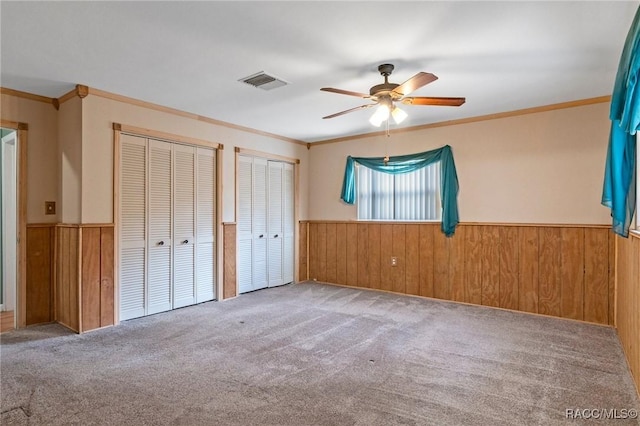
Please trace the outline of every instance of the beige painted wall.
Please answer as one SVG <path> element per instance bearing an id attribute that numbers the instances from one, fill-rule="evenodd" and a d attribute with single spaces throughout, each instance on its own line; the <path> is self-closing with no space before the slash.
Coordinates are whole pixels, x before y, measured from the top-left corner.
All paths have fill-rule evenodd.
<path id="1" fill-rule="evenodd" d="M 460 185 L 459 199 L 460 219 L 464 222 L 604 224 L 609 223 L 609 211 L 600 202 L 609 128 L 608 114 L 609 103 L 591 105 L 452 126 L 441 127 L 397 134 L 390 137 L 377 136 L 311 147 L 310 166 L 310 190 L 309 218 L 313 220 L 356 220 L 356 208 L 345 204 L 339 200 L 346 156 L 377 156 L 406 154 L 430 150 L 448 144 L 452 147 Z"/>
<path id="2" fill-rule="evenodd" d="M 60 222 L 73 224 L 81 223 L 82 191 L 83 184 L 82 179 L 82 154 L 83 150 L 82 99 L 74 97 L 60 105 L 58 120 L 58 128 L 59 150 L 58 160 L 60 164 L 59 169 L 59 192 L 61 200 L 60 211 Z"/>
<path id="3" fill-rule="evenodd" d="M 222 157 L 222 221 L 227 222 L 235 221 L 235 147 L 239 147 L 294 158 L 300 159 L 300 207 L 299 216 L 302 220 L 307 218 L 308 156 L 309 152 L 305 146 L 227 127 L 208 123 L 185 117 L 137 106 L 90 94 L 83 101 L 83 125 L 84 143 L 82 153 L 82 223 L 109 223 L 113 221 L 112 209 L 113 173 L 113 122 L 185 136 L 197 138 L 223 144 L 224 148 L 220 153 Z"/>
<path id="4" fill-rule="evenodd" d="M 58 215 L 45 215 L 44 201 L 56 201 L 59 206 L 58 185 L 58 135 L 57 112 L 51 104 L 8 95 L 0 94 L 1 101 L 0 116 L 5 120 L 27 123 L 29 127 L 28 134 L 28 152 L 27 165 L 28 169 L 27 186 L 27 223 L 54 223 L 58 221 Z"/>

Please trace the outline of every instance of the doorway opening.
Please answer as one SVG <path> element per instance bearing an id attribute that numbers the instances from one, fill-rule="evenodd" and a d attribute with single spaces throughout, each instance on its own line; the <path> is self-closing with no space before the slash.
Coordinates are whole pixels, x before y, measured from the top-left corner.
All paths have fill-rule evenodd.
<path id="1" fill-rule="evenodd" d="M 0 256 L 2 260 L 0 264 L 0 314 L 3 331 L 7 328 L 15 328 L 15 319 L 18 264 L 18 225 L 17 221 L 18 203 L 17 172 L 18 140 L 16 129 L 0 128 L 1 145 L 0 150 L 0 186 L 1 190 L 0 203 Z"/>

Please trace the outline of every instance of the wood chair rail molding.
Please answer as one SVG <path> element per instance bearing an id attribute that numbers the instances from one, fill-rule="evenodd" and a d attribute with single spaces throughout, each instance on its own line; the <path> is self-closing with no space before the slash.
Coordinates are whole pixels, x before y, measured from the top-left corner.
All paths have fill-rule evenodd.
<path id="1" fill-rule="evenodd" d="M 583 228 L 589 228 L 606 229 L 612 226 L 609 224 L 570 224 L 548 223 L 512 223 L 490 222 L 460 222 L 457 226 L 494 226 L 517 227 L 536 227 Z M 387 224 L 398 224 L 409 225 L 424 224 L 439 225 L 440 221 L 385 221 L 363 220 L 300 220 L 299 223 L 337 223 L 348 224 L 376 224 L 380 225 Z M 633 235 L 640 238 L 640 232 Z"/>

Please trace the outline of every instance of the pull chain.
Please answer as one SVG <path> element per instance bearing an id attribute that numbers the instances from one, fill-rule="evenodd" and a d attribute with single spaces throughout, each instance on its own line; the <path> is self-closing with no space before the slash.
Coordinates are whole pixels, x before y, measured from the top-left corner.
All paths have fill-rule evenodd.
<path id="1" fill-rule="evenodd" d="M 386 122 L 386 131 L 385 148 L 385 152 L 386 152 L 385 156 L 383 160 L 385 165 L 387 165 L 389 161 L 388 148 L 388 143 L 390 135 L 389 130 L 389 119 L 387 119 Z"/>

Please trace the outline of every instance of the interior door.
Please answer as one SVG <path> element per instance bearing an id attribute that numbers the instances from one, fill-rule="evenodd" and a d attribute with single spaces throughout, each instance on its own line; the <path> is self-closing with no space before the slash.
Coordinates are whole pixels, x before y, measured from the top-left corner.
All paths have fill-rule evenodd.
<path id="1" fill-rule="evenodd" d="M 273 161 L 269 161 L 269 167 L 268 217 L 268 283 L 269 287 L 277 286 L 284 284 L 283 277 L 283 244 L 284 240 L 283 225 L 283 163 Z"/>
<path id="2" fill-rule="evenodd" d="M 146 256 L 146 236 L 147 150 L 146 139 L 123 134 L 121 138 L 120 171 L 121 169 L 120 188 L 121 199 L 120 208 L 120 260 L 119 264 L 120 310 L 120 319 L 124 320 L 144 316 L 146 312 L 146 287 L 145 282 L 146 270 L 145 266 Z"/>
<path id="3" fill-rule="evenodd" d="M 215 259 L 216 249 L 215 245 L 216 223 L 216 195 L 215 191 L 216 183 L 216 150 L 197 147 L 196 198 L 196 227 L 197 235 L 195 239 L 196 249 L 196 304 L 215 299 L 215 284 L 216 280 Z"/>
<path id="4" fill-rule="evenodd" d="M 195 191 L 196 147 L 174 144 L 173 148 L 174 160 L 173 229 L 173 309 L 194 304 L 196 300 L 195 278 Z"/>
<path id="5" fill-rule="evenodd" d="M 147 315 L 172 309 L 172 273 L 171 269 L 172 249 L 172 191 L 173 187 L 172 170 L 172 143 L 154 140 L 149 140 L 149 171 L 148 238 L 147 306 Z"/>

